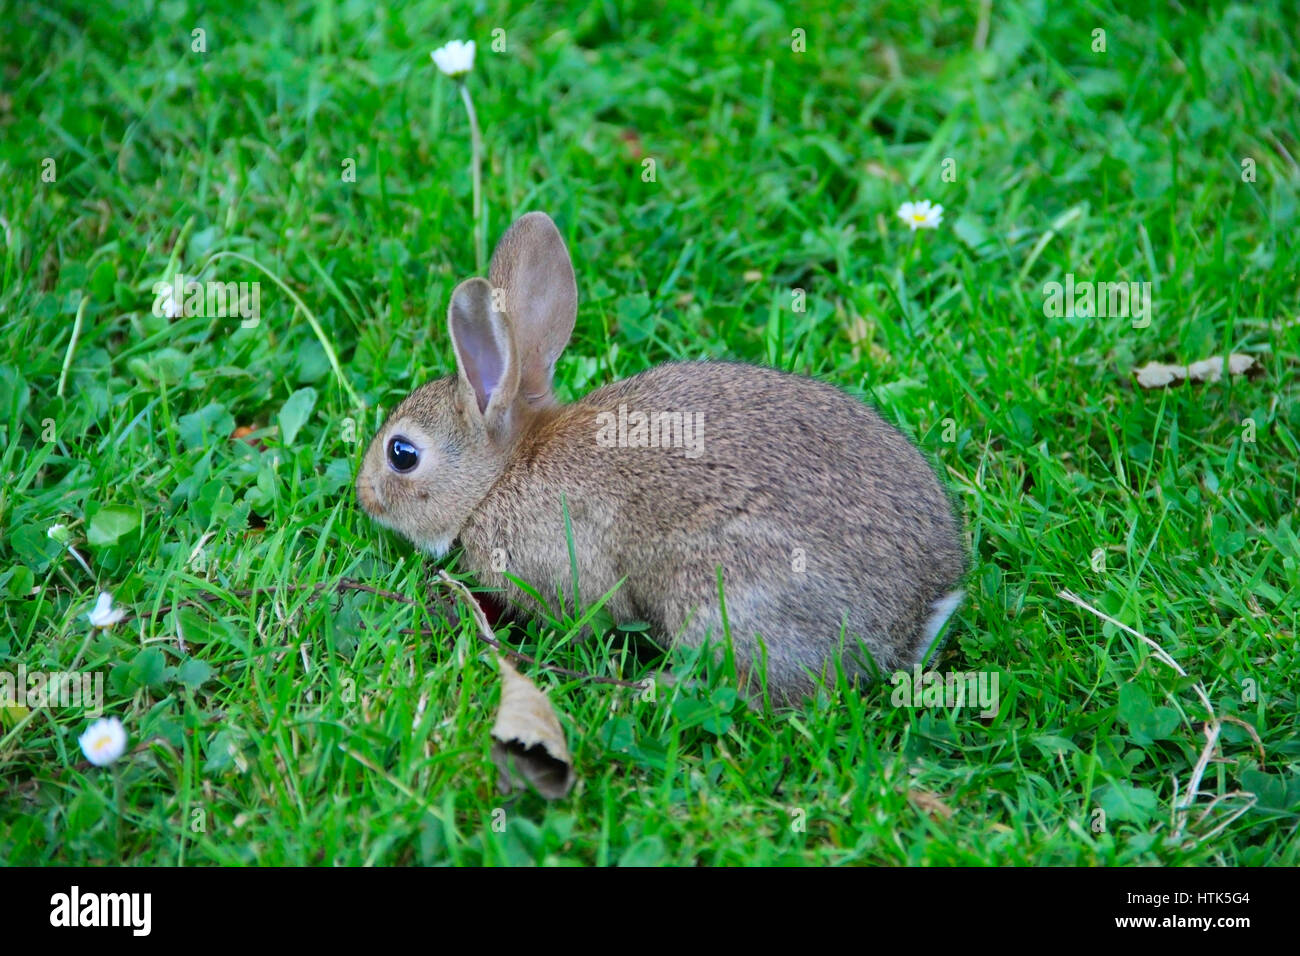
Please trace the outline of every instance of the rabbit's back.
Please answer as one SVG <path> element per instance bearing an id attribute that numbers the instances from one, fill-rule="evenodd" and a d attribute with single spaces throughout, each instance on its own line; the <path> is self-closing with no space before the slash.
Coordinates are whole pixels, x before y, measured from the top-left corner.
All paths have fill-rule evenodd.
<path id="1" fill-rule="evenodd" d="M 882 670 L 911 665 L 924 650 L 935 602 L 952 592 L 963 572 L 963 553 L 950 502 L 930 466 L 904 436 L 863 403 L 827 383 L 758 366 L 704 361 L 663 365 L 594 391 L 576 403 L 547 410 L 520 443 L 508 468 L 460 534 L 470 564 L 488 582 L 524 598 L 507 573 L 529 581 L 545 596 L 560 588 L 572 599 L 570 560 L 561 500 L 568 507 L 582 599 L 589 604 L 624 582 L 607 606 L 616 619 L 648 620 L 665 638 L 693 642 L 723 637 L 723 612 L 741 665 L 758 660 L 757 633 L 765 646 L 769 682 L 788 691 L 807 688 L 803 667 L 826 672 L 843 633 L 847 672 L 863 671 L 860 640 Z"/>

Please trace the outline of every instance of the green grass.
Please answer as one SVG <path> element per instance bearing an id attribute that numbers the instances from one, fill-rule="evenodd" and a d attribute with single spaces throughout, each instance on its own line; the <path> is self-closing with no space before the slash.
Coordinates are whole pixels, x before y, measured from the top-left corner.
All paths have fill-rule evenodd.
<path id="1" fill-rule="evenodd" d="M 773 4 L 596 4 L 577 16 L 560 6 L 483 4 L 475 16 L 439 4 L 251 3 L 229 15 L 176 3 L 4 4 L 0 109 L 0 477 L 0 670 L 92 671 L 105 675 L 105 713 L 123 719 L 136 750 L 108 771 L 87 765 L 76 744 L 88 721 L 79 708 L 0 708 L 0 863 L 73 863 L 1300 864 L 1300 709 L 1296 633 L 1300 601 L 1297 221 L 1300 94 L 1293 10 L 1279 0 L 1173 12 L 1166 4 L 997 4 L 984 32 L 976 3 L 816 4 L 796 16 Z M 487 736 L 498 692 L 494 663 L 470 626 L 366 594 L 304 591 L 346 577 L 422 598 L 434 566 L 360 512 L 349 484 L 369 434 L 410 387 L 453 368 L 443 320 L 451 287 L 474 270 L 467 123 L 453 84 L 434 70 L 428 52 L 455 36 L 480 44 L 471 86 L 484 131 L 489 243 L 519 212 L 546 209 L 567 237 L 580 281 L 579 323 L 556 377 L 566 397 L 670 359 L 716 357 L 769 363 L 832 381 L 876 403 L 936 459 L 961 506 L 973 555 L 968 594 L 939 667 L 998 674 L 1001 712 L 892 706 L 888 684 L 771 714 L 746 710 L 716 667 L 638 654 L 622 631 L 580 644 L 574 619 L 536 623 L 505 638 L 550 663 L 633 680 L 668 666 L 706 678 L 642 703 L 631 693 L 529 669 L 560 709 L 581 782 L 565 801 L 497 795 Z M 152 283 L 175 273 L 261 284 L 262 320 L 154 317 Z M 1070 273 L 1080 280 L 1152 282 L 1152 322 L 1045 315 L 1043 286 Z M 1147 361 L 1188 362 L 1232 351 L 1255 355 L 1263 375 L 1158 391 L 1138 390 L 1130 371 Z M 1176 813 L 1205 741 L 1198 683 L 1225 722 L 1192 813 Z M 257 261 L 304 301 L 365 408 L 353 407 L 305 313 L 264 273 L 226 250 Z M 893 212 L 914 197 L 943 203 L 944 225 L 912 237 Z M 1133 635 L 1060 598 L 1064 589 L 1160 644 L 1189 675 L 1181 679 Z M 94 633 L 84 616 L 101 589 L 138 616 Z M 45 532 L 60 522 L 92 574 Z M 261 446 L 227 438 L 236 425 L 257 428 Z M 205 28 L 207 53 L 190 52 L 192 28 Z"/>

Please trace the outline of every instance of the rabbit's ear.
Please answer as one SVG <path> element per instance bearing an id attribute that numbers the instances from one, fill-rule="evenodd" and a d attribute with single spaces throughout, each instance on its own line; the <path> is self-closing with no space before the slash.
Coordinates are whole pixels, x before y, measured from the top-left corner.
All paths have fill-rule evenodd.
<path id="1" fill-rule="evenodd" d="M 510 327 L 505 315 L 493 308 L 491 286 L 483 278 L 471 278 L 460 283 L 453 292 L 448 311 L 448 324 L 462 382 L 472 390 L 478 410 L 490 431 L 496 431 L 507 419 L 507 414 L 519 391 L 519 365 Z"/>
<path id="2" fill-rule="evenodd" d="M 531 405 L 549 405 L 556 361 L 570 338 L 576 317 L 577 291 L 573 267 L 562 237 L 550 217 L 541 212 L 531 212 L 518 219 L 502 237 L 494 251 L 489 272 L 495 306 L 507 314 L 515 331 L 521 393 Z"/>

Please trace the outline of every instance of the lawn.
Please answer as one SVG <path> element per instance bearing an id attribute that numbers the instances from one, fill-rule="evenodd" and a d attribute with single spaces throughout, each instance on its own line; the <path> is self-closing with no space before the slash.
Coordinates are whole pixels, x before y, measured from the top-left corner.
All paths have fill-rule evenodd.
<path id="1" fill-rule="evenodd" d="M 1235 4 L 815 3 L 796 13 L 765 2 L 585 5 L 302 2 L 31 3 L 5 4 L 0 93 L 0 672 L 98 674 L 104 715 L 124 723 L 129 752 L 110 767 L 91 766 L 77 744 L 94 708 L 24 695 L 0 705 L 0 864 L 995 864 L 1300 865 L 1300 521 L 1299 283 L 1300 87 L 1294 10 L 1280 0 Z M 578 278 L 579 319 L 555 378 L 565 399 L 668 360 L 715 358 L 768 364 L 835 383 L 875 405 L 924 449 L 954 494 L 971 552 L 967 595 L 934 668 L 997 679 L 998 707 L 902 706 L 889 678 L 862 690 L 833 686 L 795 710 L 748 709 L 726 667 L 687 653 L 647 654 L 632 622 L 583 638 L 589 605 L 498 635 L 542 663 L 520 667 L 556 704 L 579 782 L 565 799 L 499 794 L 489 732 L 500 689 L 495 658 L 437 570 L 474 582 L 452 554 L 439 563 L 372 523 L 351 487 L 369 436 L 412 386 L 455 370 L 444 316 L 452 287 L 476 272 L 469 122 L 456 84 L 436 69 L 429 52 L 454 38 L 475 39 L 479 52 L 467 82 L 482 130 L 486 244 L 529 209 L 549 212 L 569 244 Z M 177 277 L 258 285 L 258 315 L 166 314 L 157 285 Z M 1255 359 L 1251 373 L 1145 388 L 1134 373 L 1149 362 L 1183 365 L 1236 353 Z M 1056 295 L 1052 283 L 1143 289 L 1116 313 Z M 686 678 L 653 698 L 542 666 L 632 681 L 669 669 Z M 938 228 L 910 230 L 896 211 L 923 198 L 945 207 Z M 103 591 L 128 615 L 101 629 L 86 617 Z M 345 578 L 416 602 L 336 587 Z"/>

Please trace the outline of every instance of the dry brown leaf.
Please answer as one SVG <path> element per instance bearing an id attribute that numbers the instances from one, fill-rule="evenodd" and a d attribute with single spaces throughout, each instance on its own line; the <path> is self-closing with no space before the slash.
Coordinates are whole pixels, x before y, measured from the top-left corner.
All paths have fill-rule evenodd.
<path id="1" fill-rule="evenodd" d="M 1167 386 L 1186 377 L 1186 367 L 1164 365 L 1160 363 L 1151 362 L 1136 371 L 1137 382 L 1142 388 L 1153 389 Z"/>
<path id="2" fill-rule="evenodd" d="M 634 160 L 640 160 L 644 155 L 644 146 L 638 130 L 628 128 L 620 132 L 619 137 L 623 142 L 630 158 Z"/>
<path id="3" fill-rule="evenodd" d="M 512 666 L 504 657 L 498 657 L 502 678 L 501 702 L 492 732 L 492 756 L 500 771 L 499 788 L 505 793 L 532 785 L 545 799 L 560 799 L 568 794 L 574 782 L 574 774 L 562 727 L 547 696 Z"/>
<path id="4" fill-rule="evenodd" d="M 1198 383 L 1216 382 L 1221 379 L 1223 370 L 1223 359 L 1216 356 L 1193 363 L 1189 366 L 1169 365 L 1153 361 L 1135 371 L 1138 385 L 1146 389 L 1162 388 L 1186 379 Z M 1234 353 L 1228 356 L 1228 368 L 1230 375 L 1235 376 L 1249 373 L 1259 368 L 1253 356 Z"/>
<path id="5" fill-rule="evenodd" d="M 1195 382 L 1216 382 L 1222 377 L 1223 365 L 1222 359 L 1218 356 L 1188 365 L 1188 377 Z M 1229 354 L 1228 359 L 1228 369 L 1230 374 L 1235 376 L 1247 373 L 1255 367 L 1255 359 L 1251 356 L 1239 354 Z"/>
<path id="6" fill-rule="evenodd" d="M 949 819 L 953 816 L 954 811 L 934 793 L 922 790 L 912 789 L 908 791 L 908 798 L 917 809 L 930 815 L 932 819 L 938 818 Z"/>
<path id="7" fill-rule="evenodd" d="M 502 693 L 496 720 L 492 730 L 492 759 L 500 770 L 499 789 L 504 793 L 526 788 L 529 783 L 546 799 L 557 799 L 568 795 L 575 779 L 564 733 L 549 699 L 530 681 L 521 675 L 502 655 L 497 655 L 502 677 Z M 465 585 L 451 577 L 445 570 L 439 570 L 439 582 L 459 595 L 463 604 L 474 619 L 484 640 L 493 646 L 497 645 L 483 607 Z"/>
<path id="8" fill-rule="evenodd" d="M 903 176 L 897 171 L 875 161 L 868 161 L 864 167 L 865 172 L 873 177 L 885 179 L 897 183 L 903 181 Z"/>
<path id="9" fill-rule="evenodd" d="M 230 436 L 231 439 L 243 441 L 248 444 L 262 451 L 266 451 L 266 446 L 261 438 L 253 437 L 248 437 L 256 431 L 256 427 L 245 425 L 236 427 Z"/>

